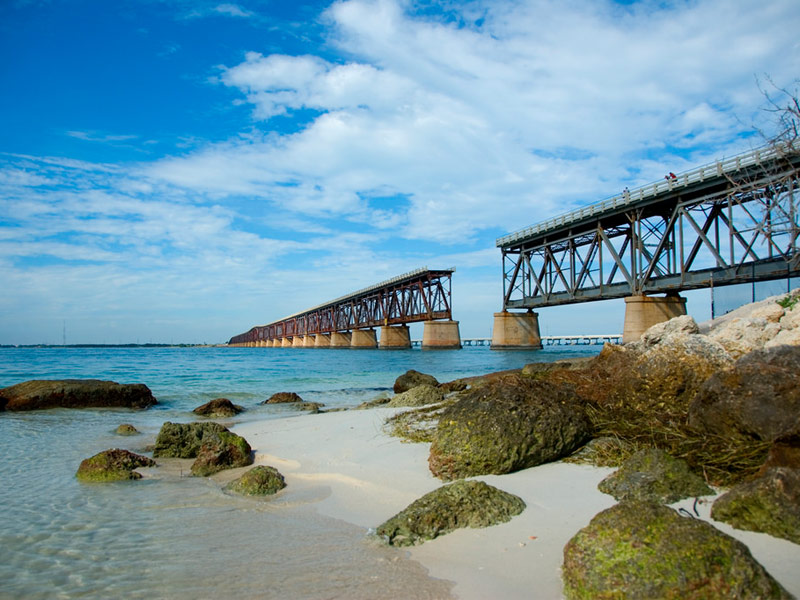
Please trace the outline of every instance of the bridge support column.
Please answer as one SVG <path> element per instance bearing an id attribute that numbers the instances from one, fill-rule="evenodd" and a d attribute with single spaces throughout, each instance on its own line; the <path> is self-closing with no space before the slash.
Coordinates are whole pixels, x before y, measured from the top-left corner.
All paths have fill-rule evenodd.
<path id="1" fill-rule="evenodd" d="M 425 321 L 423 330 L 422 349 L 458 349 L 462 347 L 461 343 L 459 327 L 459 321 Z"/>
<path id="2" fill-rule="evenodd" d="M 292 338 L 288 337 L 282 337 L 280 346 L 284 348 L 288 347 L 292 347 Z"/>
<path id="3" fill-rule="evenodd" d="M 512 349 L 535 349 L 542 348 L 542 344 L 538 320 L 538 314 L 532 311 L 525 313 L 514 313 L 503 311 L 494 314 L 494 322 L 491 348 L 495 350 Z"/>
<path id="4" fill-rule="evenodd" d="M 622 343 L 637 341 L 645 331 L 654 325 L 686 314 L 686 299 L 677 295 L 661 297 L 639 295 L 625 298 L 625 316 Z"/>
<path id="5" fill-rule="evenodd" d="M 307 334 L 304 338 L 304 340 L 303 347 L 315 347 L 315 335 L 311 335 Z"/>
<path id="6" fill-rule="evenodd" d="M 356 329 L 352 331 L 351 344 L 351 348 L 377 348 L 377 337 L 374 329 Z"/>
<path id="7" fill-rule="evenodd" d="M 304 345 L 304 336 L 297 335 L 292 338 L 292 347 L 296 348 L 305 346 Z"/>
<path id="8" fill-rule="evenodd" d="M 349 348 L 351 344 L 351 332 L 332 332 L 330 338 L 330 348 Z"/>
<path id="9" fill-rule="evenodd" d="M 326 334 L 320 333 L 315 336 L 315 340 L 314 347 L 317 348 L 325 348 L 330 347 L 331 343 L 331 334 Z"/>
<path id="10" fill-rule="evenodd" d="M 400 325 L 398 326 L 382 326 L 380 332 L 380 340 L 379 347 L 382 349 L 400 349 L 411 348 L 411 343 L 409 329 L 408 325 Z"/>

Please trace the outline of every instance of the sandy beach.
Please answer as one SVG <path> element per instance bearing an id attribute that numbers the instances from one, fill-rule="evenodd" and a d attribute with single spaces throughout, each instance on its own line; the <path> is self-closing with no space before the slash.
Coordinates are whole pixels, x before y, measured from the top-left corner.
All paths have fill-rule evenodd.
<path id="1" fill-rule="evenodd" d="M 242 424 L 233 429 L 248 440 L 256 454 L 256 463 L 274 466 L 285 476 L 288 486 L 275 501 L 314 503 L 319 513 L 363 527 L 366 533 L 426 493 L 444 484 L 430 474 L 427 463 L 429 444 L 403 442 L 382 432 L 384 419 L 402 409 L 378 408 L 372 410 L 335 412 Z M 523 498 L 528 509 L 506 524 L 483 529 L 462 529 L 409 549 L 410 557 L 424 565 L 432 576 L 454 582 L 453 594 L 464 600 L 536 598 L 562 598 L 560 571 L 562 550 L 567 541 L 596 514 L 616 502 L 611 496 L 599 492 L 596 486 L 612 469 L 557 462 L 502 476 L 485 476 L 476 478 Z M 791 593 L 800 597 L 800 545 L 766 535 L 736 530 L 722 523 L 714 522 L 714 526 L 747 544 L 755 558 Z M 708 519 L 713 497 L 709 496 L 695 506 L 701 518 Z M 694 512 L 693 499 L 673 505 Z"/>

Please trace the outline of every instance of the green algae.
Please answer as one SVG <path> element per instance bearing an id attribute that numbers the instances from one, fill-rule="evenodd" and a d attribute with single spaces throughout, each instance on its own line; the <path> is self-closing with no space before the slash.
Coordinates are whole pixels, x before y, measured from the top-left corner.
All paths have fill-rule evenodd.
<path id="1" fill-rule="evenodd" d="M 99 453 L 82 461 L 75 476 L 81 481 L 88 482 L 106 482 L 141 479 L 141 475 L 133 470 L 134 468 L 155 466 L 156 462 L 147 457 L 132 453 L 126 450 L 116 449 L 111 449 Z"/>
<path id="2" fill-rule="evenodd" d="M 273 495 L 279 491 L 286 487 L 285 479 L 281 473 L 273 467 L 260 465 L 249 470 L 239 478 L 229 483 L 225 488 L 239 494 L 249 496 L 260 496 Z"/>

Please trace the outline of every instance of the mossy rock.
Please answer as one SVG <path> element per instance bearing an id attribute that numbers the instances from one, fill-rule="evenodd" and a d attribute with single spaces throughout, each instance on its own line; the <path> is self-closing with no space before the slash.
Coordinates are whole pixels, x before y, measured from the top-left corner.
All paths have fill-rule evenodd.
<path id="1" fill-rule="evenodd" d="M 539 381 L 516 374 L 501 377 L 460 393 L 456 402 L 443 412 L 439 421 L 430 450 L 429 466 L 432 473 L 444 480 L 453 480 L 476 475 L 508 473 L 559 459 L 572 453 L 583 444 L 590 434 L 590 424 L 571 387 Z"/>
<path id="2" fill-rule="evenodd" d="M 136 435 L 140 433 L 132 424 L 120 424 L 115 431 L 115 434 L 125 436 Z"/>
<path id="3" fill-rule="evenodd" d="M 245 473 L 239 478 L 226 485 L 226 489 L 239 494 L 249 496 L 261 496 L 272 495 L 286 487 L 285 479 L 281 473 L 273 467 L 269 466 L 257 466 Z"/>
<path id="4" fill-rule="evenodd" d="M 712 506 L 711 515 L 713 519 L 727 523 L 735 528 L 764 533 L 800 544 L 800 470 L 781 467 L 769 469 L 760 477 L 752 481 L 737 485 L 716 500 Z"/>
<path id="5" fill-rule="evenodd" d="M 205 440 L 227 430 L 224 426 L 213 422 L 196 422 L 185 424 L 165 422 L 162 427 L 157 437 L 153 453 L 153 457 L 190 458 L 195 458 Z"/>
<path id="6" fill-rule="evenodd" d="M 243 437 L 226 430 L 206 438 L 199 449 L 196 459 L 191 467 L 191 475 L 205 477 L 226 469 L 246 466 L 252 464 L 253 460 L 251 453 L 251 447 Z"/>
<path id="7" fill-rule="evenodd" d="M 295 403 L 304 402 L 301 396 L 294 392 L 279 392 L 274 394 L 268 399 L 263 404 L 272 404 Z"/>
<path id="8" fill-rule="evenodd" d="M 527 507 L 522 499 L 480 481 L 461 480 L 433 491 L 416 500 L 405 509 L 379 526 L 376 532 L 387 544 L 397 546 L 416 545 L 463 527 L 480 528 L 510 521 L 512 517 L 521 513 Z"/>
<path id="9" fill-rule="evenodd" d="M 99 453 L 81 462 L 76 475 L 79 480 L 86 482 L 105 482 L 129 480 L 136 480 L 141 478 L 141 474 L 134 472 L 134 468 L 155 466 L 156 462 L 147 457 L 121 449 L 111 449 Z"/>
<path id="10" fill-rule="evenodd" d="M 683 517 L 667 506 L 647 501 L 625 501 L 596 515 L 588 526 L 579 531 L 565 546 L 562 573 L 565 597 L 571 599 L 619 598 L 648 600 L 654 598 L 690 599 L 734 598 L 743 599 L 791 598 L 790 594 L 754 559 L 745 545 L 701 520 Z"/>
<path id="11" fill-rule="evenodd" d="M 233 404 L 229 399 L 223 398 L 217 398 L 194 409 L 193 412 L 199 415 L 211 418 L 227 418 L 232 417 L 242 412 L 245 409 L 241 406 Z"/>
<path id="12" fill-rule="evenodd" d="M 670 504 L 686 498 L 715 494 L 696 473 L 691 472 L 686 462 L 672 457 L 661 449 L 650 448 L 638 451 L 622 463 L 621 467 L 601 481 L 598 486 L 599 491 L 612 495 L 616 500 L 649 500 Z"/>
<path id="13" fill-rule="evenodd" d="M 395 395 L 387 405 L 391 407 L 413 407 L 424 406 L 439 403 L 443 401 L 445 396 L 444 392 L 437 387 L 429 384 L 420 384 L 405 392 Z"/>
<path id="14" fill-rule="evenodd" d="M 393 386 L 393 391 L 397 394 L 405 392 L 419 385 L 425 384 L 430 385 L 435 387 L 439 385 L 438 381 L 434 376 L 422 373 L 412 369 L 397 378 Z"/>
<path id="15" fill-rule="evenodd" d="M 0 410 L 23 411 L 57 408 L 119 407 L 124 408 L 145 409 L 157 403 L 149 388 L 143 384 L 120 384 L 115 382 L 102 380 L 91 380 L 67 379 L 65 380 L 33 380 L 20 383 L 0 390 Z"/>

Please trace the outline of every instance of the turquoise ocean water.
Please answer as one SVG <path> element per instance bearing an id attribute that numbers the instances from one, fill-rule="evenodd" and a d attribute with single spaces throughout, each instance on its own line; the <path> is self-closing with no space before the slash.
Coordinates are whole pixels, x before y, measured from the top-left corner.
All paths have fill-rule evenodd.
<path id="1" fill-rule="evenodd" d="M 288 390 L 331 408 L 349 408 L 391 390 L 395 378 L 410 368 L 432 374 L 442 381 L 520 367 L 528 363 L 596 354 L 600 347 L 556 347 L 539 351 L 496 352 L 484 347 L 437 351 L 333 350 L 277 348 L 0 348 L 0 388 L 31 379 L 93 378 L 148 385 L 160 404 L 146 411 L 95 409 L 0 413 L 0 504 L 4 508 L 0 531 L 0 598 L 353 598 L 448 598 L 449 584 L 428 577 L 426 571 L 399 551 L 375 546 L 362 528 L 315 513 L 313 498 L 306 503 L 252 500 L 228 495 L 211 479 L 177 477 L 87 486 L 73 477 L 81 460 L 108 448 L 121 447 L 144 454 L 164 421 L 191 422 L 192 409 L 216 397 L 227 397 L 248 410 L 225 424 L 231 426 L 253 419 L 282 418 L 298 414 L 284 407 L 259 405 L 274 393 Z M 143 435 L 123 438 L 113 433 L 119 423 L 133 423 Z"/>

